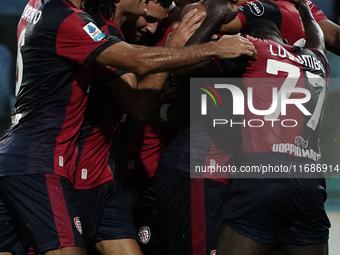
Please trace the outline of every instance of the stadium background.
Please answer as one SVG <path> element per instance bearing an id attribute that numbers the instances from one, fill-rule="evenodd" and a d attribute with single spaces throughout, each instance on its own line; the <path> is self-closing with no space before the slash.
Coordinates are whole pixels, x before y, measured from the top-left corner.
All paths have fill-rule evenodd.
<path id="1" fill-rule="evenodd" d="M 20 16 L 28 0 L 1 0 L 0 3 L 0 131 L 1 135 L 10 125 L 10 114 L 12 106 L 14 102 L 16 50 L 16 27 Z M 322 163 L 326 163 L 333 166 L 340 165 L 340 74 L 340 58 L 331 53 L 327 52 L 328 59 L 330 63 L 331 71 L 331 81 L 328 94 L 325 105 L 325 111 L 321 141 L 322 153 Z M 340 242 L 337 240 L 340 235 L 340 178 L 332 178 L 332 174 L 328 174 L 327 179 L 327 184 L 328 198 L 326 204 L 326 209 L 331 221 L 332 225 L 330 232 L 330 255 L 334 255 L 339 254 L 340 248 Z M 340 1 L 336 0 L 312 0 L 325 14 L 330 20 L 340 25 Z"/>

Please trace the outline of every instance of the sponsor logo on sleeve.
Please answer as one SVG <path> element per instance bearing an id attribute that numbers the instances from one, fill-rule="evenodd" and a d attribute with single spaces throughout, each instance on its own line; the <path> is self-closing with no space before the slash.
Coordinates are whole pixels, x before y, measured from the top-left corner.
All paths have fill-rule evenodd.
<path id="1" fill-rule="evenodd" d="M 86 32 L 94 41 L 98 42 L 102 40 L 105 36 L 103 32 L 94 24 L 91 22 L 89 23 L 83 27 L 83 28 Z"/>
<path id="2" fill-rule="evenodd" d="M 265 10 L 264 11 L 264 7 L 262 3 L 258 1 L 259 2 L 250 2 L 248 6 L 249 6 L 251 12 L 256 16 L 261 16 L 263 15 Z"/>

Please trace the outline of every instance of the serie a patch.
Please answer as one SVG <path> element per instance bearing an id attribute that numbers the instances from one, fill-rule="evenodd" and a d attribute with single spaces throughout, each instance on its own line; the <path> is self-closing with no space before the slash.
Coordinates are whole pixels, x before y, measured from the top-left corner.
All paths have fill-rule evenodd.
<path id="1" fill-rule="evenodd" d="M 102 40 L 105 36 L 103 32 L 94 24 L 91 22 L 89 23 L 82 28 L 86 31 L 86 32 L 94 41 L 98 42 Z"/>

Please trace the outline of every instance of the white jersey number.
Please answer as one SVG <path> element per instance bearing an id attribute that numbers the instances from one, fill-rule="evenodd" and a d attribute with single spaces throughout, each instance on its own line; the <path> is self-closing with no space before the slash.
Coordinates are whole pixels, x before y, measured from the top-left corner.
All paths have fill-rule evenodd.
<path id="1" fill-rule="evenodd" d="M 267 67 L 266 71 L 270 74 L 277 75 L 279 71 L 288 73 L 288 74 L 278 93 L 278 104 L 277 108 L 274 113 L 265 116 L 264 119 L 267 120 L 277 119 L 281 112 L 281 92 L 283 88 L 287 89 L 294 88 L 297 84 L 301 74 L 300 68 L 291 64 L 287 63 L 280 62 L 276 60 L 268 59 L 267 63 Z M 315 130 L 319 121 L 322 110 L 323 103 L 326 95 L 326 83 L 325 79 L 318 75 L 316 75 L 306 70 L 307 81 L 315 88 L 320 88 L 321 90 L 319 95 L 317 101 L 316 105 L 311 117 L 308 122 L 306 126 L 312 129 Z M 290 94 L 287 94 L 287 98 L 289 98 Z"/>
<path id="2" fill-rule="evenodd" d="M 16 77 L 17 75 L 16 86 L 15 95 L 17 95 L 19 91 L 22 82 L 23 72 L 23 60 L 21 52 L 21 48 L 25 43 L 25 35 L 26 29 L 23 29 L 21 33 L 18 40 L 18 45 L 17 58 Z"/>

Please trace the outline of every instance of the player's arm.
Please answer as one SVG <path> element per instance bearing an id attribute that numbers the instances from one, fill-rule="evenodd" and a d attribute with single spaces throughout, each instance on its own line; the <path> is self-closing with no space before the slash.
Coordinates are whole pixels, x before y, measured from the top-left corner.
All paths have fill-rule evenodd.
<path id="1" fill-rule="evenodd" d="M 107 83 L 108 88 L 111 92 L 121 104 L 125 110 L 127 114 L 138 120 L 144 120 L 149 112 L 152 108 L 163 89 L 163 85 L 167 77 L 167 73 L 158 73 L 144 76 L 138 83 L 136 75 L 132 73 L 127 73 L 112 81 Z"/>
<path id="2" fill-rule="evenodd" d="M 318 21 L 318 23 L 322 30 L 324 34 L 324 38 L 326 47 L 326 49 L 340 56 L 340 26 L 327 19 L 322 20 Z"/>
<path id="3" fill-rule="evenodd" d="M 139 82 L 133 73 L 128 73 L 120 77 L 120 79 L 113 81 L 109 88 L 122 104 L 128 114 L 138 120 L 144 120 L 146 116 L 151 110 L 162 91 L 165 82 L 168 74 L 166 73 L 160 73 L 145 75 Z M 194 11 L 186 15 L 174 32 L 171 38 L 167 41 L 166 45 L 176 46 L 177 45 L 184 45 L 187 40 L 189 39 L 192 34 L 202 22 L 202 20 L 195 21 Z M 133 47 L 143 49 L 143 46 L 133 45 Z"/>
<path id="4" fill-rule="evenodd" d="M 323 12 L 319 10 L 317 6 L 310 1 L 304 0 L 307 1 L 310 8 L 314 17 L 323 31 L 326 48 L 328 50 L 339 56 L 340 56 L 340 26 L 334 23 L 328 19 L 327 18 L 323 13 Z"/>
<path id="5" fill-rule="evenodd" d="M 236 16 L 233 20 L 226 24 L 223 24 L 220 29 L 219 32 L 223 34 L 235 34 L 239 32 L 242 28 L 242 24 L 240 19 L 239 16 Z"/>
<path id="6" fill-rule="evenodd" d="M 268 13 L 264 10 L 268 7 L 262 2 L 256 2 L 258 1 L 251 3 L 255 6 L 257 6 L 261 9 L 264 8 L 261 16 L 257 16 L 252 10 L 252 6 L 248 4 L 241 6 L 236 16 L 231 22 L 223 24 L 220 30 L 220 33 L 225 34 L 235 34 L 239 32 L 246 23 L 260 18 L 265 19 L 264 15 L 262 14 Z M 240 0 L 235 2 L 236 5 L 239 6 L 248 2 L 248 0 L 240 1 Z M 230 1 L 228 2 L 232 2 L 234 1 Z M 272 12 L 272 10 L 268 12 Z"/>
<path id="7" fill-rule="evenodd" d="M 112 66 L 118 69 L 126 70 L 143 75 L 148 74 L 172 70 L 195 64 L 206 61 L 214 57 L 223 58 L 232 58 L 245 54 L 251 56 L 255 55 L 256 51 L 252 43 L 243 40 L 242 37 L 236 35 L 223 37 L 217 42 L 211 42 L 201 45 L 195 45 L 188 47 L 147 47 L 130 45 L 124 42 L 120 42 L 113 45 L 104 50 L 96 59 L 96 61 L 102 64 Z M 235 45 L 235 42 L 238 47 L 227 47 L 231 44 Z M 197 20 L 201 20 L 200 15 L 197 15 Z"/>
<path id="8" fill-rule="evenodd" d="M 314 18 L 310 9 L 304 0 L 295 0 L 297 3 L 297 9 L 298 9 L 305 29 L 306 37 L 306 43 L 305 47 L 310 48 L 315 48 L 320 50 L 323 51 L 325 50 L 324 37 L 324 36 L 323 32 L 318 24 Z"/>
<path id="9" fill-rule="evenodd" d="M 204 43 L 211 40 L 212 35 L 217 31 L 218 31 L 223 23 L 228 22 L 234 19 L 237 14 L 226 1 L 222 0 L 209 0 L 205 2 L 208 12 L 208 14 L 202 24 L 190 38 L 186 44 L 187 45 L 192 45 Z M 176 71 L 177 79 L 180 79 L 180 76 L 187 77 L 196 77 L 197 75 L 205 77 L 220 76 L 220 68 L 213 61 L 209 61 L 204 63 L 187 68 Z M 237 42 L 232 40 L 229 41 L 229 44 L 225 45 L 226 48 L 235 48 L 239 47 L 239 42 L 242 41 L 246 42 L 246 41 L 239 35 L 229 37 L 231 38 L 237 38 Z M 186 7 L 191 8 L 195 6 L 196 5 L 189 5 Z M 256 58 L 256 54 L 251 57 Z M 186 12 L 185 8 L 183 11 Z"/>
<path id="10" fill-rule="evenodd" d="M 227 1 L 223 0 L 206 0 L 205 4 L 207 11 L 207 15 L 201 26 L 197 29 L 195 33 L 188 41 L 186 45 L 199 44 L 207 42 L 211 40 L 212 34 L 220 30 L 221 26 L 225 23 L 228 23 L 234 19 L 237 15 L 237 9 L 233 10 Z M 196 6 L 199 4 L 203 5 L 203 3 L 199 3 L 191 7 L 191 5 L 187 5 L 183 10 L 183 12 L 187 12 L 186 8 L 190 9 L 191 8 Z"/>
<path id="11" fill-rule="evenodd" d="M 159 72 L 168 71 L 203 62 L 215 57 L 222 58 L 233 58 L 245 54 L 252 57 L 256 55 L 256 51 L 252 43 L 238 35 L 232 36 L 223 36 L 218 42 L 211 42 L 204 44 L 185 47 L 145 47 L 141 46 L 137 47 L 128 44 L 124 42 L 120 42 L 113 45 L 104 50 L 96 59 L 97 62 L 104 65 L 112 66 L 118 69 L 130 71 L 142 75 Z M 230 47 L 230 45 L 238 45 L 238 47 Z"/>

